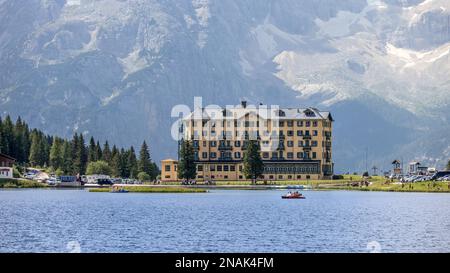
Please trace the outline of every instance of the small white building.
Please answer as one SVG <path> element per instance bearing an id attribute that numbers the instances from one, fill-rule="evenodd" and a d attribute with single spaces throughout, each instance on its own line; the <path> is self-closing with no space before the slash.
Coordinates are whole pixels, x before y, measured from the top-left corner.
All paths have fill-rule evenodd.
<path id="1" fill-rule="evenodd" d="M 0 178 L 13 178 L 13 168 L 7 167 L 0 167 Z"/>

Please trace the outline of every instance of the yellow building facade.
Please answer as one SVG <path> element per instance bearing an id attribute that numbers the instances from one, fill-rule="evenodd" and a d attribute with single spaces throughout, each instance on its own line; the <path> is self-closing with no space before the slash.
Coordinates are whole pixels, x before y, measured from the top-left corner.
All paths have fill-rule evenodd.
<path id="1" fill-rule="evenodd" d="M 258 106 L 247 106 L 246 102 L 242 102 L 239 106 L 228 106 L 224 109 L 212 108 L 199 108 L 183 119 L 180 130 L 183 139 L 192 141 L 195 151 L 195 157 L 197 168 L 197 180 L 228 180 L 233 181 L 246 180 L 243 171 L 243 159 L 247 144 L 249 140 L 257 140 L 261 148 L 261 157 L 264 163 L 264 172 L 260 179 L 269 181 L 274 180 L 293 180 L 322 179 L 332 176 L 333 172 L 332 151 L 332 126 L 333 120 L 331 113 L 320 111 L 314 108 L 285 108 Z M 166 181 L 174 176 L 164 169 L 167 164 L 172 165 L 166 169 L 172 171 L 175 167 L 176 161 L 162 163 L 162 180 Z"/>

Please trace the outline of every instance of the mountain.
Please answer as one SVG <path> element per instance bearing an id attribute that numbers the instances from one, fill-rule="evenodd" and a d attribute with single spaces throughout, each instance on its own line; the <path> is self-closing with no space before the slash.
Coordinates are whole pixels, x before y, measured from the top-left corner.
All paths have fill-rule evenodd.
<path id="1" fill-rule="evenodd" d="M 450 156 L 450 112 L 450 2 L 446 0 L 355 0 L 343 1 L 321 0 L 229 0 L 225 1 L 201 0 L 184 1 L 170 0 L 0 0 L 0 113 L 21 116 L 32 125 L 51 133 L 68 136 L 76 132 L 114 140 L 117 145 L 139 145 L 143 139 L 149 139 L 154 159 L 176 156 L 176 142 L 170 139 L 170 129 L 176 118 L 170 116 L 174 105 L 185 104 L 192 108 L 195 96 L 201 96 L 204 104 L 237 104 L 241 98 L 256 103 L 277 104 L 288 107 L 313 106 L 333 112 L 335 120 L 334 143 L 334 159 L 338 172 L 365 169 L 365 154 L 368 150 L 368 164 L 387 170 L 392 159 L 417 160 L 441 167 Z"/>

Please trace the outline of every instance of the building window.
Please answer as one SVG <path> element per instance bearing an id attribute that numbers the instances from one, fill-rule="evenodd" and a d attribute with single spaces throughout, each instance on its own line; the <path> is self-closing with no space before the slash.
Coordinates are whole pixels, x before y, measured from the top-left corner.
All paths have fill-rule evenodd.
<path id="1" fill-rule="evenodd" d="M 234 155 L 235 158 L 241 158 L 241 153 L 239 152 L 235 152 Z"/>
<path id="2" fill-rule="evenodd" d="M 294 145 L 294 141 L 287 141 L 287 146 L 289 147 L 293 147 Z"/>
<path id="3" fill-rule="evenodd" d="M 313 130 L 313 136 L 317 136 L 318 135 L 318 131 L 317 130 Z"/>
<path id="4" fill-rule="evenodd" d="M 242 172 L 243 170 L 243 166 L 241 165 L 239 165 L 239 171 Z"/>
<path id="5" fill-rule="evenodd" d="M 297 179 L 301 179 L 301 175 L 297 175 Z"/>
<path id="6" fill-rule="evenodd" d="M 235 147 L 240 147 L 241 146 L 241 142 L 239 141 L 235 141 Z"/>
<path id="7" fill-rule="evenodd" d="M 317 121 L 313 121 L 313 127 L 317 127 L 318 126 L 318 122 Z"/>
<path id="8" fill-rule="evenodd" d="M 210 154 L 210 158 L 216 158 L 217 156 L 216 152 L 211 152 Z"/>
<path id="9" fill-rule="evenodd" d="M 287 132 L 287 136 L 293 136 L 294 134 L 295 133 L 291 130 L 288 130 Z"/>
<path id="10" fill-rule="evenodd" d="M 211 147 L 216 147 L 217 146 L 217 142 L 215 141 L 211 141 L 210 144 Z"/>
<path id="11" fill-rule="evenodd" d="M 218 172 L 222 171 L 222 165 L 217 165 L 217 170 Z"/>
<path id="12" fill-rule="evenodd" d="M 170 172 L 171 170 L 171 166 L 169 165 L 165 165 L 165 170 L 166 172 Z"/>
<path id="13" fill-rule="evenodd" d="M 206 152 L 202 152 L 202 158 L 207 158 L 208 157 L 208 153 Z"/>
<path id="14" fill-rule="evenodd" d="M 203 147 L 207 147 L 207 141 L 203 141 Z"/>
<path id="15" fill-rule="evenodd" d="M 283 179 L 283 175 L 279 175 L 278 178 L 279 179 Z"/>
<path id="16" fill-rule="evenodd" d="M 224 165 L 223 167 L 223 171 L 224 171 L 228 172 L 229 170 L 229 165 Z"/>
<path id="17" fill-rule="evenodd" d="M 276 152 L 272 152 L 272 158 L 276 159 L 277 157 L 278 159 L 278 153 Z"/>
<path id="18" fill-rule="evenodd" d="M 288 152 L 287 154 L 287 158 L 290 159 L 294 158 L 293 157 L 293 152 Z"/>
<path id="19" fill-rule="evenodd" d="M 236 170 L 235 165 L 231 165 L 230 167 L 230 171 L 234 172 Z"/>
<path id="20" fill-rule="evenodd" d="M 263 152 L 263 158 L 269 158 L 269 153 L 267 152 Z"/>
<path id="21" fill-rule="evenodd" d="M 287 126 L 289 127 L 293 127 L 293 121 L 289 120 L 291 121 L 287 121 Z"/>
<path id="22" fill-rule="evenodd" d="M 203 165 L 197 165 L 197 169 L 199 172 L 203 172 Z"/>
<path id="23" fill-rule="evenodd" d="M 301 130 L 297 130 L 297 136 L 302 136 L 303 135 L 303 131 Z"/>
<path id="24" fill-rule="evenodd" d="M 279 127 L 284 127 L 284 121 L 279 121 Z"/>
<path id="25" fill-rule="evenodd" d="M 302 127 L 303 125 L 303 121 L 297 121 L 297 125 L 298 127 Z"/>
<path id="26" fill-rule="evenodd" d="M 310 127 L 311 123 L 310 121 L 306 121 L 306 127 Z"/>
<path id="27" fill-rule="evenodd" d="M 302 159 L 303 157 L 303 152 L 297 152 L 297 158 Z"/>
<path id="28" fill-rule="evenodd" d="M 298 147 L 303 147 L 303 141 L 301 140 L 299 141 L 298 142 Z"/>
<path id="29" fill-rule="evenodd" d="M 292 175 L 288 175 L 288 179 L 291 180 L 292 179 Z"/>
<path id="30" fill-rule="evenodd" d="M 215 171 L 215 165 L 210 165 L 210 171 Z"/>
<path id="31" fill-rule="evenodd" d="M 317 156 L 316 152 L 312 152 L 312 157 L 314 160 Z"/>

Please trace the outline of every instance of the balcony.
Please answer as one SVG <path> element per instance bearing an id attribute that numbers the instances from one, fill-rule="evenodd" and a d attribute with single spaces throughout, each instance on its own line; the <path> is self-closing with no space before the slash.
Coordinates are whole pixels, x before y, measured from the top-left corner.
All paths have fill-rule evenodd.
<path id="1" fill-rule="evenodd" d="M 230 145 L 219 145 L 218 150 L 232 150 L 233 147 Z"/>

